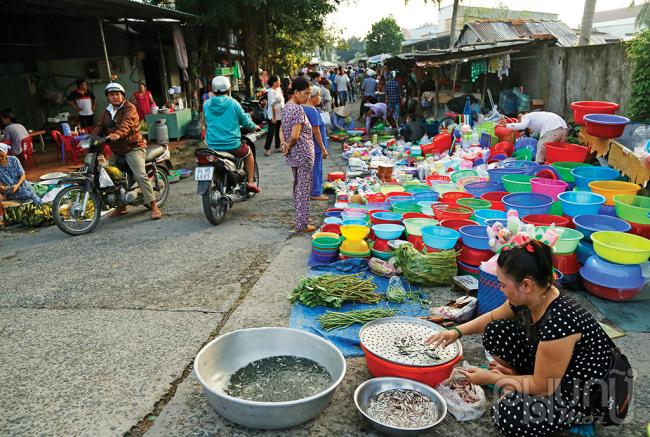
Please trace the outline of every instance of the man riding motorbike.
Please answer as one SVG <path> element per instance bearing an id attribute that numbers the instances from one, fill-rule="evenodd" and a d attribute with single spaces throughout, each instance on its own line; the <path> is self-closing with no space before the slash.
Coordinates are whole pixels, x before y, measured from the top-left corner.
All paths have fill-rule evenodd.
<path id="1" fill-rule="evenodd" d="M 257 193 L 261 191 L 254 181 L 254 158 L 248 145 L 242 141 L 240 126 L 250 129 L 257 129 L 249 114 L 245 113 L 240 104 L 230 96 L 231 86 L 229 79 L 224 76 L 216 76 L 212 81 L 212 89 L 216 96 L 205 101 L 203 105 L 204 121 L 207 127 L 205 141 L 208 148 L 232 154 L 237 158 L 244 159 L 244 167 L 247 174 L 248 184 L 248 191 Z"/>
<path id="2" fill-rule="evenodd" d="M 100 121 L 93 133 L 94 135 L 106 137 L 113 152 L 110 161 L 112 165 L 120 156 L 124 156 L 133 176 L 141 190 L 144 198 L 145 205 L 150 205 L 152 221 L 162 218 L 162 214 L 156 203 L 152 186 L 145 169 L 146 143 L 139 131 L 139 118 L 136 107 L 125 99 L 125 89 L 118 83 L 109 83 L 105 88 L 105 94 L 110 104 L 103 113 Z M 127 206 L 118 206 L 111 216 L 116 217 L 127 214 Z"/>

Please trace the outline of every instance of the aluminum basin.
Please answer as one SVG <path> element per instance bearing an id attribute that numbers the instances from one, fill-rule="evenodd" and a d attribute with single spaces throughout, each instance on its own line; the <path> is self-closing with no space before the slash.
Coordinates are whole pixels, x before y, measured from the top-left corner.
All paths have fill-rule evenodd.
<path id="1" fill-rule="evenodd" d="M 310 333 L 296 329 L 276 327 L 266 327 L 238 330 L 220 336 L 206 345 L 198 354 L 194 362 L 194 370 L 209 402 L 220 415 L 233 422 L 246 427 L 262 429 L 283 429 L 303 423 L 317 416 L 328 404 L 345 375 L 346 367 L 345 359 L 339 350 L 327 340 Z M 334 380 L 327 389 L 308 398 L 284 402 L 262 402 L 246 400 L 230 396 L 225 393 L 231 375 L 251 362 L 269 357 L 283 355 L 295 356 L 311 359 L 326 368 Z"/>
<path id="2" fill-rule="evenodd" d="M 358 386 L 354 394 L 354 398 L 355 404 L 360 413 L 374 429 L 385 434 L 397 436 L 407 436 L 418 435 L 430 431 L 444 419 L 447 413 L 447 406 L 443 397 L 434 389 L 424 384 L 408 379 L 392 377 L 379 377 L 367 381 Z M 429 397 L 436 404 L 438 417 L 436 422 L 427 427 L 407 429 L 405 428 L 397 428 L 383 424 L 375 420 L 366 413 L 367 406 L 371 398 L 383 392 L 396 389 L 408 389 L 416 391 Z"/>

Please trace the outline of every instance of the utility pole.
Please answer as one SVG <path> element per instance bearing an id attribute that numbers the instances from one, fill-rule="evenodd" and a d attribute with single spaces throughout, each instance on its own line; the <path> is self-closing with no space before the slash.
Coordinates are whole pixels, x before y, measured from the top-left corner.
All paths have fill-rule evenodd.
<path id="1" fill-rule="evenodd" d="M 449 47 L 451 50 L 454 46 L 456 37 L 456 27 L 458 11 L 459 3 L 460 0 L 454 0 L 452 14 L 451 22 L 450 37 L 450 42 Z"/>
<path id="2" fill-rule="evenodd" d="M 585 45 L 589 45 L 592 30 L 596 4 L 596 0 L 585 0 L 582 20 L 581 24 L 579 40 L 578 45 L 582 46 Z"/>

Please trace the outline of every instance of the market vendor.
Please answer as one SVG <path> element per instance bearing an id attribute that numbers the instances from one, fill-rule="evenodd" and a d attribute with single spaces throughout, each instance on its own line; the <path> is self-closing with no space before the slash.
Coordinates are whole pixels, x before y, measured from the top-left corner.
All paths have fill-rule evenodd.
<path id="1" fill-rule="evenodd" d="M 381 120 L 386 121 L 387 111 L 387 107 L 386 103 L 382 102 L 376 103 L 366 103 L 364 106 L 367 108 L 365 113 L 366 117 L 366 131 L 369 132 L 371 127 L 378 121 Z"/>
<path id="2" fill-rule="evenodd" d="M 331 119 L 332 123 L 332 129 L 336 131 L 346 131 L 354 129 L 354 122 L 351 117 L 351 111 L 343 106 L 341 106 L 334 109 Z"/>
<path id="3" fill-rule="evenodd" d="M 568 132 L 568 128 L 564 119 L 558 115 L 551 112 L 538 111 L 527 113 L 521 113 L 517 116 L 519 123 L 507 123 L 502 119 L 499 123 L 512 129 L 519 130 L 528 130 L 539 134 L 539 140 L 537 144 L 536 162 L 543 164 L 546 159 L 546 149 L 545 144 L 549 142 L 566 142 Z"/>
<path id="4" fill-rule="evenodd" d="M 0 143 L 0 200 L 8 200 L 25 201 L 30 200 L 39 206 L 44 202 L 34 193 L 26 179 L 26 175 L 21 164 L 17 157 L 9 155 L 9 146 L 4 143 Z"/>
<path id="5" fill-rule="evenodd" d="M 469 322 L 430 337 L 426 342 L 435 346 L 447 346 L 463 336 L 482 333 L 484 347 L 494 358 L 489 370 L 474 368 L 462 372 L 471 383 L 479 385 L 493 384 L 506 392 L 492 407 L 492 418 L 498 430 L 508 436 L 543 436 L 581 424 L 592 423 L 601 408 L 595 405 L 588 405 L 588 394 L 592 384 L 602 383 L 608 372 L 613 354 L 607 335 L 593 316 L 572 298 L 562 294 L 554 285 L 551 247 L 536 240 L 531 241 L 502 251 L 497 260 L 497 276 L 500 288 L 508 300 L 501 306 Z"/>

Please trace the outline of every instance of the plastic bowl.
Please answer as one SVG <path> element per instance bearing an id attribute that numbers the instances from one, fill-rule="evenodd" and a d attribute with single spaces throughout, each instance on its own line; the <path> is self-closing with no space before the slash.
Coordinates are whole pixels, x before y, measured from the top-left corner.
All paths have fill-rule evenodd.
<path id="1" fill-rule="evenodd" d="M 461 250 L 457 258 L 457 260 L 469 266 L 476 267 L 480 266 L 481 262 L 485 262 L 492 258 L 495 254 L 490 250 L 483 250 L 475 249 L 463 243 L 461 245 Z"/>
<path id="2" fill-rule="evenodd" d="M 474 170 L 466 169 L 464 170 L 460 170 L 453 172 L 450 176 L 451 181 L 457 184 L 459 180 L 466 177 L 473 176 L 478 176 L 478 173 Z"/>
<path id="3" fill-rule="evenodd" d="M 551 179 L 541 178 L 535 178 L 531 179 L 531 188 L 533 193 L 545 194 L 555 200 L 557 199 L 557 195 L 565 191 L 568 187 L 568 183 L 564 181 Z"/>
<path id="4" fill-rule="evenodd" d="M 358 212 L 344 212 L 341 214 L 341 218 L 343 221 L 348 220 L 366 220 L 369 218 L 368 217 L 366 213 Z"/>
<path id="5" fill-rule="evenodd" d="M 650 225 L 650 197 L 631 195 L 618 195 L 613 198 L 615 205 L 615 210 L 618 217 L 627 221 L 643 225 Z"/>
<path id="6" fill-rule="evenodd" d="M 367 226 L 368 224 L 367 220 L 359 219 L 346 219 L 348 220 L 343 220 L 341 224 L 342 226 L 355 225 L 363 226 Z"/>
<path id="7" fill-rule="evenodd" d="M 555 253 L 553 256 L 553 265 L 555 269 L 559 271 L 564 275 L 572 275 L 578 273 L 580 268 L 580 264 L 578 262 L 577 256 L 575 253 L 567 254 L 562 254 Z"/>
<path id="8" fill-rule="evenodd" d="M 454 183 L 440 183 L 433 186 L 433 190 L 440 194 L 443 194 L 452 191 L 461 191 L 462 187 Z"/>
<path id="9" fill-rule="evenodd" d="M 504 191 L 497 191 L 485 193 L 479 198 L 490 201 L 492 205 L 492 209 L 500 210 L 505 211 L 505 207 L 502 202 L 503 197 L 509 194 L 508 192 Z"/>
<path id="10" fill-rule="evenodd" d="M 401 225 L 393 224 L 378 224 L 372 226 L 372 230 L 377 238 L 384 240 L 391 240 L 396 239 L 400 237 L 404 231 L 405 227 Z"/>
<path id="11" fill-rule="evenodd" d="M 531 224 L 535 226 L 550 226 L 552 225 L 566 227 L 570 223 L 570 219 L 566 217 L 548 214 L 536 214 L 523 217 L 522 220 L 524 223 Z"/>
<path id="12" fill-rule="evenodd" d="M 540 165 L 536 162 L 530 161 L 521 161 L 518 160 L 514 161 L 503 162 L 503 168 L 516 168 L 524 170 L 524 174 L 531 175 L 535 174 L 537 169 Z"/>
<path id="13" fill-rule="evenodd" d="M 575 101 L 577 102 L 572 102 L 570 106 L 573 112 L 575 125 L 584 125 L 585 123 L 584 116 L 588 114 L 613 114 L 618 110 L 619 106 L 617 103 L 602 101 Z"/>
<path id="14" fill-rule="evenodd" d="M 345 225 L 340 228 L 341 233 L 346 240 L 350 240 L 354 241 L 357 240 L 361 240 L 367 237 L 370 231 L 370 228 L 366 226 L 356 225 Z"/>
<path id="15" fill-rule="evenodd" d="M 622 265 L 611 262 L 595 254 L 587 259 L 580 271 L 582 277 L 595 284 L 607 287 L 618 288 L 634 288 L 643 286 L 644 280 L 640 265 Z"/>
<path id="16" fill-rule="evenodd" d="M 523 174 L 515 174 L 513 175 L 507 175 L 503 176 L 501 180 L 504 187 L 507 192 L 511 193 L 528 193 L 532 191 L 531 184 L 531 180 L 534 176 Z"/>
<path id="17" fill-rule="evenodd" d="M 312 239 L 312 247 L 319 249 L 336 249 L 340 246 L 341 242 L 340 238 L 326 236 L 323 236 Z"/>
<path id="18" fill-rule="evenodd" d="M 419 203 L 423 201 L 432 202 L 438 201 L 439 195 L 438 193 L 427 189 L 427 191 L 423 191 L 421 192 L 415 193 L 413 197 L 414 197 L 417 203 Z"/>
<path id="19" fill-rule="evenodd" d="M 478 250 L 490 250 L 489 241 L 489 237 L 487 233 L 487 227 L 479 225 L 477 226 L 464 226 L 459 229 L 459 233 L 461 234 L 461 238 L 463 242 L 467 247 Z"/>
<path id="20" fill-rule="evenodd" d="M 650 240 L 633 234 L 610 231 L 599 231 L 591 234 L 591 239 L 593 243 L 596 254 L 605 259 L 614 263 L 625 264 L 640 264 L 648 260 L 650 256 Z"/>
<path id="21" fill-rule="evenodd" d="M 402 220 L 402 215 L 392 212 L 379 212 L 371 214 L 371 222 L 374 224 L 400 224 Z"/>
<path id="22" fill-rule="evenodd" d="M 406 219 L 403 222 L 406 229 L 407 235 L 412 235 L 421 236 L 421 228 L 425 226 L 434 226 L 438 224 L 438 221 L 431 218 L 412 218 Z"/>
<path id="23" fill-rule="evenodd" d="M 588 191 L 590 190 L 589 183 L 595 181 L 602 181 L 613 180 L 621 176 L 617 170 L 607 167 L 600 167 L 590 166 L 588 167 L 579 167 L 570 171 L 574 177 L 577 188 Z"/>
<path id="24" fill-rule="evenodd" d="M 553 142 L 548 142 L 546 145 L 546 162 L 551 164 L 557 162 L 584 162 L 590 153 L 590 148 L 576 144 Z"/>
<path id="25" fill-rule="evenodd" d="M 608 180 L 606 181 L 594 181 L 589 183 L 588 185 L 592 192 L 600 194 L 606 198 L 605 205 L 615 205 L 613 198 L 618 195 L 635 195 L 641 188 L 638 184 L 620 181 Z"/>
<path id="26" fill-rule="evenodd" d="M 341 224 L 342 220 L 338 217 L 326 217 L 324 220 L 324 224 Z"/>
<path id="27" fill-rule="evenodd" d="M 586 130 L 587 134 L 598 137 L 607 139 L 620 137 L 622 135 L 626 125 L 630 122 L 629 118 L 617 115 L 607 114 L 586 114 L 584 118 L 586 126 Z"/>
<path id="28" fill-rule="evenodd" d="M 498 182 L 488 181 L 486 182 L 476 182 L 470 183 L 464 186 L 467 193 L 471 194 L 475 197 L 481 197 L 483 194 L 496 191 L 503 191 L 503 186 Z"/>
<path id="29" fill-rule="evenodd" d="M 402 214 L 408 212 L 420 212 L 420 208 L 415 201 L 411 202 L 398 202 L 391 205 L 391 210 L 396 213 L 400 213 Z"/>
<path id="30" fill-rule="evenodd" d="M 493 219 L 488 219 L 485 221 L 485 225 L 488 227 L 493 227 L 496 223 L 500 223 L 505 227 L 507 227 L 507 219 L 502 219 L 497 218 Z"/>
<path id="31" fill-rule="evenodd" d="M 581 215 L 573 217 L 573 224 L 575 225 L 575 229 L 583 233 L 585 240 L 591 242 L 591 236 L 592 232 L 605 231 L 627 232 L 631 230 L 631 225 L 622 219 L 599 214 L 591 214 L 589 215 Z"/>
<path id="32" fill-rule="evenodd" d="M 312 240 L 321 237 L 329 237 L 337 239 L 339 239 L 339 234 L 331 232 L 319 231 L 312 234 Z"/>
<path id="33" fill-rule="evenodd" d="M 460 233 L 458 231 L 448 228 L 440 226 L 426 226 L 421 228 L 422 239 L 425 245 L 431 248 L 443 250 L 453 249 L 460 237 Z"/>
<path id="34" fill-rule="evenodd" d="M 554 229 L 560 236 L 554 247 L 557 254 L 569 254 L 575 252 L 579 242 L 585 236 L 579 231 L 566 227 L 555 226 Z M 548 226 L 541 226 L 537 228 L 545 231 L 551 227 Z"/>
<path id="35" fill-rule="evenodd" d="M 459 205 L 444 204 L 444 203 L 433 206 L 433 210 L 434 216 L 438 221 L 449 219 L 469 219 L 473 215 L 474 211 L 473 209 L 465 206 Z"/>
<path id="36" fill-rule="evenodd" d="M 574 217 L 578 215 L 589 214 L 598 214 L 601 206 L 605 201 L 604 196 L 595 193 L 576 191 L 569 192 L 559 193 L 558 198 L 562 203 L 563 214 L 567 216 Z"/>
<path id="37" fill-rule="evenodd" d="M 553 199 L 546 195 L 534 193 L 513 193 L 503 197 L 502 201 L 507 210 L 513 209 L 518 212 L 520 218 L 532 214 L 546 214 L 553 202 Z"/>
<path id="38" fill-rule="evenodd" d="M 493 182 L 502 183 L 502 178 L 504 175 L 519 174 L 524 174 L 524 168 L 495 168 L 493 169 L 488 169 L 487 171 L 491 181 Z"/>
<path id="39" fill-rule="evenodd" d="M 474 196 L 470 193 L 466 192 L 454 191 L 450 191 L 444 193 L 440 195 L 439 200 L 440 202 L 450 204 L 456 204 L 459 199 L 468 198 L 473 198 Z"/>
<path id="40" fill-rule="evenodd" d="M 461 227 L 471 225 L 476 225 L 480 224 L 475 221 L 467 219 L 447 219 L 440 222 L 440 226 L 444 227 L 458 231 Z"/>
<path id="41" fill-rule="evenodd" d="M 475 212 L 478 210 L 491 208 L 491 202 L 485 200 L 473 198 L 465 198 L 457 200 L 457 205 L 466 206 L 472 208 Z"/>
<path id="42" fill-rule="evenodd" d="M 582 282 L 585 289 L 592 294 L 603 299 L 614 301 L 618 301 L 618 302 L 631 300 L 637 296 L 643 287 L 632 288 L 628 289 L 620 288 L 613 288 L 601 286 L 593 283 L 582 277 Z"/>
<path id="43" fill-rule="evenodd" d="M 481 209 L 479 210 L 475 210 L 474 216 L 474 220 L 480 225 L 485 226 L 486 224 L 486 220 L 491 219 L 501 219 L 505 221 L 507 216 L 506 212 L 500 210 L 488 209 Z"/>
<path id="44" fill-rule="evenodd" d="M 593 249 L 593 244 L 590 243 L 583 240 L 579 242 L 579 243 L 575 253 L 576 253 L 579 264 L 584 264 L 589 257 L 595 255 L 595 251 Z"/>
<path id="45" fill-rule="evenodd" d="M 588 167 L 592 165 L 580 162 L 554 162 L 551 166 L 556 169 L 561 179 L 566 182 L 570 184 L 575 182 L 574 176 L 571 172 L 574 168 L 583 167 Z"/>

